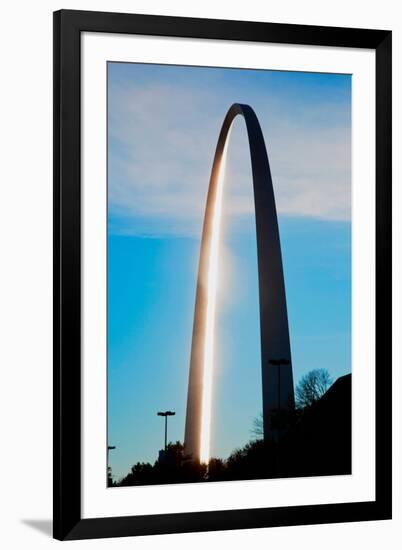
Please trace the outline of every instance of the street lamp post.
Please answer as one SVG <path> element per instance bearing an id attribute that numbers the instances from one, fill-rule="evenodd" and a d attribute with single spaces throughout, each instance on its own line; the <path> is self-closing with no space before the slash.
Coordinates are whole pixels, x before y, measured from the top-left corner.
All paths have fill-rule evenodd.
<path id="1" fill-rule="evenodd" d="M 116 446 L 109 446 L 109 444 L 107 448 L 108 452 L 108 456 L 109 455 L 109 451 L 112 450 L 116 449 Z"/>
<path id="2" fill-rule="evenodd" d="M 167 411 L 161 412 L 161 411 L 156 414 L 159 416 L 161 416 L 165 418 L 165 426 L 164 445 L 164 449 L 166 452 L 167 446 L 167 420 L 168 416 L 174 416 L 176 412 L 172 411 Z"/>
<path id="3" fill-rule="evenodd" d="M 277 375 L 278 383 L 278 406 L 276 422 L 276 427 L 274 433 L 275 440 L 277 445 L 278 445 L 281 435 L 282 419 L 280 418 L 281 400 L 281 383 L 280 385 L 281 378 L 280 373 L 280 369 L 282 365 L 289 365 L 290 361 L 282 357 L 277 359 L 270 359 L 269 363 L 274 366 L 277 366 L 277 370 L 278 376 Z M 280 473 L 280 460 L 279 453 L 277 447 L 275 454 L 275 458 L 277 473 Z"/>
<path id="4" fill-rule="evenodd" d="M 269 362 L 271 365 L 279 367 L 278 368 L 278 413 L 280 409 L 280 392 L 281 388 L 280 381 L 280 367 L 283 365 L 289 365 L 289 360 L 282 358 L 278 358 L 280 359 L 270 359 Z"/>
<path id="5" fill-rule="evenodd" d="M 116 446 L 109 446 L 108 444 L 107 451 L 107 464 L 109 468 L 109 451 L 112 450 L 116 449 Z"/>

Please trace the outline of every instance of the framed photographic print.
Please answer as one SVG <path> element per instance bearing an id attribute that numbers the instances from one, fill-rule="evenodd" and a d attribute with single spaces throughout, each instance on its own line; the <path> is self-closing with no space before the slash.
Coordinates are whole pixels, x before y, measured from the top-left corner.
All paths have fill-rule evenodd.
<path id="1" fill-rule="evenodd" d="M 382 519 L 391 518 L 391 31 L 385 31 L 62 10 L 54 14 L 54 536 L 59 540 Z"/>

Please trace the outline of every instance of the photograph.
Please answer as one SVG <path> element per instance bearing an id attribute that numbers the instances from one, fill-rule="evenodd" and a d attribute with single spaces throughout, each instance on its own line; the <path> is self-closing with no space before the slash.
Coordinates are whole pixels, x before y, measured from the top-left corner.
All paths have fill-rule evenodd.
<path id="1" fill-rule="evenodd" d="M 105 486 L 114 491 L 131 486 L 216 482 L 321 476 L 352 475 L 352 123 L 352 74 L 107 61 L 107 432 Z"/>
<path id="2" fill-rule="evenodd" d="M 58 541 L 374 521 L 392 518 L 392 32 L 375 20 L 369 27 L 330 23 L 319 25 L 314 17 L 286 22 L 270 21 L 260 13 L 253 20 L 78 10 L 54 11 L 53 75 L 53 535 Z"/>

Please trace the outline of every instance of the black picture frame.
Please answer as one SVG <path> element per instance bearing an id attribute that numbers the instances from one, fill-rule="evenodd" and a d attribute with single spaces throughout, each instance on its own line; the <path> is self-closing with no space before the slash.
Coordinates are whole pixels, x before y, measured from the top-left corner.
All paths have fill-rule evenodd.
<path id="1" fill-rule="evenodd" d="M 253 22 L 215 20 L 147 15 L 62 10 L 54 13 L 54 520 L 53 533 L 55 538 L 62 540 L 265 527 L 387 519 L 391 518 L 392 500 L 391 481 L 391 372 L 392 368 L 391 337 L 391 261 L 391 135 L 391 31 Z M 80 181 L 81 161 L 81 109 L 80 105 L 81 81 L 80 37 L 83 32 L 114 33 L 291 44 L 374 49 L 376 58 L 375 94 L 376 110 L 376 324 L 376 445 L 376 496 L 374 501 L 346 503 L 151 515 L 82 519 L 81 512 L 81 227 Z"/>

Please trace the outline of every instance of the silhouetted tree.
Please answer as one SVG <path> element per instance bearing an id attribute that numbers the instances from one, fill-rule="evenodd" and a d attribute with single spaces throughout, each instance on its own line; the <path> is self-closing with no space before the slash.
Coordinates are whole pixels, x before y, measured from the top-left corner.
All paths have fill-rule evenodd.
<path id="1" fill-rule="evenodd" d="M 314 369 L 303 376 L 296 387 L 295 395 L 296 407 L 299 409 L 306 409 L 310 407 L 322 397 L 332 384 L 333 381 L 329 373 L 326 369 Z"/>
<path id="2" fill-rule="evenodd" d="M 148 463 L 141 463 L 139 462 L 133 465 L 129 474 L 118 482 L 117 485 L 123 486 L 140 485 L 153 483 L 153 466 Z"/>
<path id="3" fill-rule="evenodd" d="M 271 413 L 272 423 L 272 427 L 283 431 L 287 430 L 294 425 L 297 420 L 299 415 L 297 410 L 296 412 L 293 408 L 288 409 L 278 410 L 273 410 Z M 262 411 L 258 416 L 253 419 L 253 423 L 252 427 L 250 431 L 252 436 L 251 440 L 253 441 L 264 440 L 264 429 L 263 416 Z"/>
<path id="4" fill-rule="evenodd" d="M 133 466 L 130 473 L 119 481 L 116 485 L 123 486 L 128 486 L 150 484 L 175 483 L 184 483 L 205 481 L 207 470 L 206 465 L 191 461 L 189 456 L 184 454 L 184 446 L 179 440 L 175 443 L 170 442 L 167 446 L 166 450 L 162 452 L 159 459 L 152 465 L 149 463 L 138 463 Z"/>
<path id="5" fill-rule="evenodd" d="M 276 465 L 276 451 L 274 443 L 261 440 L 258 440 L 247 443 L 244 447 L 237 449 L 230 455 L 226 461 L 226 479 L 253 479 L 274 477 Z"/>
<path id="6" fill-rule="evenodd" d="M 207 480 L 210 481 L 221 481 L 227 479 L 227 466 L 226 461 L 218 458 L 211 458 L 208 465 L 208 469 Z"/>
<path id="7" fill-rule="evenodd" d="M 253 424 L 251 430 L 252 440 L 259 440 L 264 438 L 263 416 L 261 412 L 258 416 L 253 419 Z"/>

